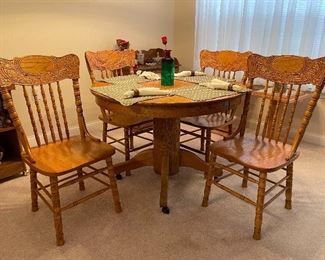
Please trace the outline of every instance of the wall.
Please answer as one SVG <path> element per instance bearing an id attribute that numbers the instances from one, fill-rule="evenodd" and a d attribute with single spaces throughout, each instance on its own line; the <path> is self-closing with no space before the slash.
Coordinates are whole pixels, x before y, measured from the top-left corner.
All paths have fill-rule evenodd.
<path id="1" fill-rule="evenodd" d="M 195 37 L 195 0 L 176 0 L 175 3 L 175 48 L 179 62 L 183 65 L 182 69 L 187 69 L 192 68 L 193 64 L 194 57 Z M 323 94 L 322 99 L 320 99 L 314 111 L 313 116 L 305 134 L 304 140 L 312 143 L 325 146 L 325 94 Z M 300 105 L 304 105 L 305 102 Z M 252 118 L 251 121 L 255 121 Z"/>
<path id="2" fill-rule="evenodd" d="M 84 59 L 84 51 L 89 50 L 100 50 L 112 48 L 117 38 L 122 38 L 130 41 L 130 47 L 134 49 L 146 49 L 154 47 L 162 47 L 160 37 L 163 33 L 169 36 L 168 48 L 173 49 L 174 15 L 174 0 L 139 0 L 135 1 L 115 0 L 59 0 L 55 1 L 47 0 L 40 1 L 32 0 L 19 1 L 13 0 L 0 0 L 0 57 L 10 59 L 14 57 L 36 54 L 60 56 L 70 53 L 78 54 L 81 63 L 80 74 L 80 81 L 82 100 L 86 121 L 91 122 L 97 119 L 99 111 L 89 90 L 90 82 Z M 74 105 L 72 99 L 66 111 L 74 113 Z M 27 122 L 27 116 L 22 116 L 23 123 Z M 32 133 L 30 128 L 27 128 L 27 135 Z"/>
<path id="3" fill-rule="evenodd" d="M 195 37 L 194 33 L 195 31 L 195 0 L 175 0 L 175 15 L 174 26 L 175 34 L 174 33 L 175 52 L 174 53 L 182 65 L 181 70 L 189 70 L 193 69 L 193 65 Z"/>

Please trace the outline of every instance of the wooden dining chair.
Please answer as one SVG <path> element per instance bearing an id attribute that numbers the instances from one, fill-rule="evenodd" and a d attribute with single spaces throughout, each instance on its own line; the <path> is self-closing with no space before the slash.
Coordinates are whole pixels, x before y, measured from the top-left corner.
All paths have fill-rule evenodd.
<path id="1" fill-rule="evenodd" d="M 98 117 L 103 123 L 102 138 L 104 142 L 107 142 L 107 138 L 110 139 L 109 144 L 115 145 L 116 150 L 125 155 L 125 159 L 126 161 L 130 159 L 130 153 L 152 145 L 152 138 L 142 135 L 145 133 L 152 133 L 153 125 L 152 119 L 148 118 L 128 116 L 121 114 L 115 114 L 111 111 L 102 109 L 102 113 Z M 119 50 L 105 50 L 94 52 L 88 51 L 85 53 L 85 57 L 89 74 L 92 82 L 92 87 L 97 87 L 106 86 L 109 84 L 104 80 L 117 76 L 121 76 L 130 74 L 134 74 L 133 66 L 135 65 L 135 51 L 131 50 L 117 51 Z M 111 133 L 119 128 L 124 128 L 124 138 L 120 139 L 115 137 Z M 138 146 L 134 146 L 134 136 L 146 141 L 146 143 Z M 119 149 L 115 144 L 120 144 L 124 146 L 124 150 Z M 122 175 L 117 175 L 118 180 L 122 178 Z M 126 176 L 130 175 L 130 171 L 126 171 Z"/>
<path id="2" fill-rule="evenodd" d="M 225 113 L 217 113 L 193 117 L 182 118 L 181 123 L 195 128 L 193 130 L 189 130 L 182 126 L 182 135 L 189 135 L 192 137 L 182 140 L 181 146 L 201 154 L 204 154 L 206 162 L 208 162 L 209 156 L 209 149 L 211 141 L 211 131 L 215 130 L 219 135 L 226 136 L 232 133 L 232 126 L 234 122 L 236 109 L 232 109 Z M 228 50 L 216 51 L 202 50 L 200 53 L 200 66 L 203 73 L 207 69 L 212 69 L 214 75 L 222 79 L 231 81 L 240 80 L 235 76 L 238 75 L 242 84 L 246 83 L 247 60 L 251 53 L 252 52 L 237 52 Z M 200 140 L 200 150 L 186 145 L 187 142 L 197 139 L 198 137 Z"/>
<path id="3" fill-rule="evenodd" d="M 264 209 L 273 201 L 285 191 L 285 209 L 291 209 L 293 170 L 293 162 L 298 158 L 299 152 L 297 151 L 325 83 L 325 57 L 317 59 L 295 56 L 274 56 L 266 57 L 254 54 L 248 58 L 248 84 L 252 87 L 254 79 L 265 80 L 263 95 L 261 99 L 258 119 L 251 119 L 250 124 L 256 125 L 254 133 L 244 133 L 244 128 L 240 130 L 239 136 L 235 136 L 239 131 L 229 138 L 211 144 L 210 168 L 206 182 L 202 206 L 207 207 L 212 183 L 213 184 L 240 199 L 254 206 L 256 210 L 254 233 L 253 238 L 258 241 L 261 237 L 261 228 Z M 224 184 L 223 180 L 231 176 L 238 176 L 242 179 L 242 187 L 246 188 L 248 181 L 258 185 L 256 201 Z M 303 110 L 302 101 L 297 108 L 297 104 L 304 84 L 312 84 L 316 87 Z M 243 127 L 247 116 L 249 101 L 246 101 L 245 107 L 241 122 Z M 215 161 L 218 156 L 229 161 Z M 221 169 L 224 174 L 216 177 L 214 172 L 220 173 Z M 284 170 L 284 176 L 275 176 L 282 172 L 277 170 Z M 298 115 L 300 111 L 304 111 L 302 115 Z M 268 179 L 268 174 L 274 177 Z M 272 106 L 276 101 L 276 107 Z M 267 201 L 265 196 L 270 197 Z"/>
<path id="4" fill-rule="evenodd" d="M 112 156 L 115 152 L 114 148 L 90 135 L 86 127 L 80 96 L 79 80 L 79 60 L 76 55 L 70 54 L 62 57 L 46 56 L 28 56 L 11 60 L 0 59 L 0 88 L 4 101 L 14 125 L 21 145 L 21 152 L 23 160 L 30 168 L 31 195 L 33 212 L 38 211 L 38 196 L 42 199 L 52 212 L 54 217 L 54 223 L 56 234 L 56 243 L 59 247 L 64 244 L 64 238 L 61 213 L 66 210 L 75 206 L 106 191 L 111 190 L 116 212 L 121 212 L 121 208 L 118 190 L 112 166 Z M 80 191 L 85 190 L 84 180 L 90 178 L 102 184 L 103 188 L 61 207 L 60 190 L 78 182 Z M 30 122 L 36 146 L 32 147 L 27 136 L 20 119 L 29 115 L 29 120 L 24 119 L 25 122 Z M 74 136 L 69 129 L 69 122 L 73 122 L 70 113 L 65 112 L 76 109 L 77 115 L 74 121 L 79 125 L 77 131 Z M 49 177 L 49 184 L 43 184 L 38 177 L 38 174 Z M 66 101 L 69 88 L 74 97 L 70 102 Z M 20 101 L 19 94 L 26 101 L 25 113 L 23 113 L 24 102 Z M 105 160 L 105 165 L 100 167 L 93 164 Z M 14 99 L 8 89 L 15 87 L 14 94 Z M 71 101 L 75 103 L 75 107 L 71 105 Z M 105 179 L 97 177 L 101 174 Z"/>

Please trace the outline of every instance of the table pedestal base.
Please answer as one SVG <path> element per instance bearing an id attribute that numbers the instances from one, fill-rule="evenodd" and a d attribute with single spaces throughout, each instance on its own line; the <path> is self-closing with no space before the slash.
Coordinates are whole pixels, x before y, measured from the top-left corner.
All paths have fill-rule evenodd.
<path id="1" fill-rule="evenodd" d="M 137 154 L 128 161 L 117 164 L 114 167 L 116 176 L 122 172 L 135 169 L 146 166 L 153 166 L 155 172 L 161 175 L 161 181 L 160 204 L 163 213 L 167 214 L 169 213 L 168 202 L 168 180 L 170 175 L 178 174 L 179 170 L 179 167 L 189 167 L 200 171 L 203 173 L 208 171 L 208 164 L 193 153 L 186 150 L 180 149 L 180 120 L 175 118 L 158 118 L 154 120 L 154 148 L 145 150 Z"/>
<path id="2" fill-rule="evenodd" d="M 154 149 L 147 149 L 137 154 L 132 158 L 128 161 L 117 164 L 114 167 L 115 175 L 128 170 L 133 170 L 141 167 L 148 166 L 154 166 Z M 169 214 L 168 201 L 168 184 L 170 164 L 170 156 L 167 154 L 159 159 L 161 167 L 162 168 L 158 169 L 161 174 L 161 182 L 160 203 L 160 207 L 162 207 L 162 213 Z M 180 149 L 178 159 L 180 167 L 189 167 L 197 170 L 203 173 L 208 171 L 208 164 L 203 160 L 193 153 L 186 150 Z"/>

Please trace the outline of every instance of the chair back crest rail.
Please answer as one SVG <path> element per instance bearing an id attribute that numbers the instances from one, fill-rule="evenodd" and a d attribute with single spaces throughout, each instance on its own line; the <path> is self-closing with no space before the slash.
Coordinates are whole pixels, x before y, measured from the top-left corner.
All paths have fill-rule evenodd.
<path id="1" fill-rule="evenodd" d="M 116 50 L 105 50 L 103 51 L 96 51 L 98 52 L 86 51 L 85 56 L 87 66 L 90 76 L 92 83 L 96 82 L 96 72 L 99 72 L 102 79 L 108 78 L 116 76 L 120 76 L 124 74 L 123 68 L 129 67 L 129 74 L 134 74 L 133 68 L 135 64 L 135 50 L 126 50 L 122 51 Z"/>
<path id="2" fill-rule="evenodd" d="M 83 138 L 88 134 L 85 124 L 80 96 L 79 79 L 79 59 L 75 54 L 70 54 L 62 57 L 46 56 L 27 56 L 19 58 L 15 58 L 12 60 L 0 59 L 0 89 L 5 103 L 17 132 L 20 141 L 23 149 L 22 154 L 33 162 L 30 153 L 30 147 L 24 130 L 15 108 L 12 96 L 7 87 L 15 87 L 15 92 L 20 90 L 25 100 L 26 107 L 37 145 L 47 144 L 63 140 L 70 137 L 68 122 L 62 89 L 67 84 L 59 84 L 64 80 L 72 80 L 73 93 L 76 107 L 80 133 Z"/>
<path id="3" fill-rule="evenodd" d="M 244 72 L 244 76 L 242 78 L 242 83 L 246 83 L 247 59 L 253 53 L 249 52 L 238 52 L 229 50 L 217 51 L 202 50 L 200 53 L 200 66 L 202 71 L 209 67 L 213 69 L 213 74 L 220 77 L 227 79 L 235 79 L 236 75 L 236 72 Z"/>
<path id="4" fill-rule="evenodd" d="M 291 55 L 286 55 L 265 57 L 257 54 L 252 54 L 248 59 L 248 70 L 247 74 L 249 87 L 253 86 L 254 79 L 263 79 L 265 83 L 262 90 L 263 94 L 261 100 L 255 132 L 256 137 L 261 136 L 263 140 L 266 137 L 269 141 L 274 140 L 277 142 L 288 143 L 292 144 L 292 150 L 288 159 L 294 155 L 303 137 L 305 131 L 324 86 L 325 80 L 325 57 L 316 59 Z M 302 91 L 302 86 L 306 84 L 313 84 L 315 88 L 310 98 L 305 107 L 303 115 L 298 124 L 294 124 L 295 117 L 297 110 L 299 97 Z M 299 110 L 302 110 L 303 102 L 299 102 Z M 293 129 L 296 125 L 299 127 L 295 132 Z M 289 140 L 292 133 L 293 139 Z"/>

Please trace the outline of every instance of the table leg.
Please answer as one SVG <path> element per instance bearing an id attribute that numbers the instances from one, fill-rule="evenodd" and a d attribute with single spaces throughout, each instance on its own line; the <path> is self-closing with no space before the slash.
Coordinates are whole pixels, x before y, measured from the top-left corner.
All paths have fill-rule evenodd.
<path id="1" fill-rule="evenodd" d="M 158 118 L 154 120 L 154 141 L 153 160 L 153 164 L 155 172 L 161 175 L 160 207 L 162 208 L 162 212 L 169 215 L 168 200 L 168 186 L 169 176 L 179 173 L 180 155 L 180 120 L 175 118 L 170 118 L 164 119 Z"/>
<path id="2" fill-rule="evenodd" d="M 161 183 L 160 202 L 160 207 L 162 208 L 162 212 L 165 214 L 169 214 L 168 201 L 168 190 L 169 172 L 169 158 L 168 154 L 166 154 L 160 159 L 162 159 L 161 178 Z"/>
<path id="3" fill-rule="evenodd" d="M 114 165 L 114 171 L 116 175 L 122 172 L 124 172 L 128 170 L 131 170 L 146 166 L 152 166 L 153 164 L 153 149 L 148 149 L 143 151 L 142 151 L 137 154 L 129 160 L 128 161 L 119 163 Z"/>
<path id="4" fill-rule="evenodd" d="M 169 175 L 176 175 L 179 171 L 179 164 L 180 154 L 179 156 L 180 148 L 180 120 L 175 118 L 167 118 L 165 119 L 159 118 L 154 119 L 154 152 L 153 150 L 154 155 L 153 162 L 154 169 L 156 173 L 161 174 L 162 166 L 162 159 L 165 154 L 169 157 Z"/>

